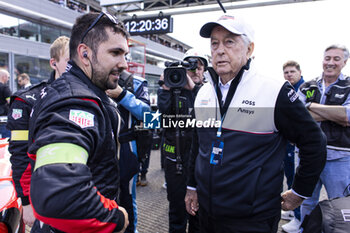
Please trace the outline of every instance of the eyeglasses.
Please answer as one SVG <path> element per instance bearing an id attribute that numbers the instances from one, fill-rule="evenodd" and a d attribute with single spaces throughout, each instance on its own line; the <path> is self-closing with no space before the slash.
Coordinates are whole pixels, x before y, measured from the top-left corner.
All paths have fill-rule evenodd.
<path id="1" fill-rule="evenodd" d="M 118 20 L 113 16 L 110 14 L 106 12 L 101 12 L 98 16 L 88 28 L 84 33 L 80 42 L 80 43 L 84 43 L 83 42 L 88 32 L 94 28 L 99 21 L 103 16 L 107 16 L 107 17 L 112 23 L 117 24 L 118 24 Z"/>

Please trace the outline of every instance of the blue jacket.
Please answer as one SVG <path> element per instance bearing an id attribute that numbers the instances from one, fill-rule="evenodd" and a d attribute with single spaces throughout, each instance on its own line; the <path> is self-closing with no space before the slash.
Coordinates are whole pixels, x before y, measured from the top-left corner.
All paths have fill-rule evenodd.
<path id="1" fill-rule="evenodd" d="M 120 169 L 120 176 L 121 182 L 128 182 L 139 170 L 139 165 L 137 157 L 136 140 L 135 142 L 136 136 L 135 125 L 141 120 L 143 119 L 144 112 L 149 112 L 150 110 L 149 94 L 148 93 L 147 80 L 137 76 L 133 76 L 133 89 L 131 93 L 129 90 L 124 89 L 120 96 L 114 100 L 118 105 L 118 109 L 120 113 L 122 119 L 124 123 L 121 129 L 119 137 L 119 141 L 121 144 L 120 157 L 119 161 Z"/>

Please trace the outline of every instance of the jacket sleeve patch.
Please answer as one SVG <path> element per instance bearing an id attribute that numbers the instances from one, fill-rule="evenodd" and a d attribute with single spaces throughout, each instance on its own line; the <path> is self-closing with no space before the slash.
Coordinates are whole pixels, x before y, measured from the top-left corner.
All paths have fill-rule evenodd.
<path id="1" fill-rule="evenodd" d="M 14 141 L 28 141 L 28 139 L 29 131 L 27 130 L 12 130 L 11 133 L 11 139 L 9 140 Z"/>
<path id="2" fill-rule="evenodd" d="M 22 118 L 23 114 L 23 110 L 21 109 L 14 109 L 13 108 L 12 113 L 11 115 L 14 120 L 16 120 Z"/>
<path id="3" fill-rule="evenodd" d="M 82 128 L 93 127 L 94 125 L 94 115 L 88 112 L 81 110 L 70 110 L 69 117 L 69 119 L 78 125 Z"/>
<path id="4" fill-rule="evenodd" d="M 297 98 L 298 100 L 298 96 L 294 89 L 291 89 L 288 93 L 288 97 L 291 102 L 294 102 Z"/>

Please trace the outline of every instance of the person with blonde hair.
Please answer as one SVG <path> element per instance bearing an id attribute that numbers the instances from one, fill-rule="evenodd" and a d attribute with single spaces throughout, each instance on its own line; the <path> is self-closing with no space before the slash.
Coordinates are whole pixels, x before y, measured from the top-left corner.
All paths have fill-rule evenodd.
<path id="1" fill-rule="evenodd" d="M 64 73 L 66 69 L 67 63 L 69 60 L 69 43 L 70 39 L 68 37 L 64 36 L 60 36 L 54 41 L 50 47 L 50 64 L 51 68 L 55 71 L 55 80 L 59 77 Z"/>
<path id="2" fill-rule="evenodd" d="M 50 65 L 53 69 L 53 70 L 48 81 L 44 81 L 27 89 L 23 89 L 18 91 L 11 97 L 10 110 L 9 110 L 7 127 L 11 132 L 11 137 L 9 143 L 9 151 L 12 155 L 10 159 L 12 165 L 13 175 L 17 196 L 20 197 L 23 205 L 23 218 L 25 225 L 32 226 L 33 232 L 39 227 L 40 227 L 38 223 L 33 226 L 35 219 L 32 208 L 29 202 L 29 189 L 31 177 L 31 172 L 30 159 L 27 154 L 29 129 L 29 122 L 30 114 L 35 103 L 40 97 L 40 91 L 47 86 L 60 76 L 65 70 L 65 68 L 69 59 L 69 38 L 65 36 L 59 36 L 52 44 L 50 48 Z M 25 76 L 23 74 L 19 76 Z"/>

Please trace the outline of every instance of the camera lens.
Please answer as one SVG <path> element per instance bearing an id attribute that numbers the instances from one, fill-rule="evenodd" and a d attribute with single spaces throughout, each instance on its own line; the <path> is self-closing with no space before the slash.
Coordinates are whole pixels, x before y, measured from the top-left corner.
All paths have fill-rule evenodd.
<path id="1" fill-rule="evenodd" d="M 187 80 L 186 69 L 181 67 L 169 67 L 164 70 L 164 81 L 166 86 L 170 88 L 179 88 L 183 87 L 187 84 Z"/>
<path id="2" fill-rule="evenodd" d="M 175 72 L 171 74 L 170 79 L 172 83 L 176 84 L 180 82 L 181 80 L 181 74 L 177 73 L 179 72 Z"/>

